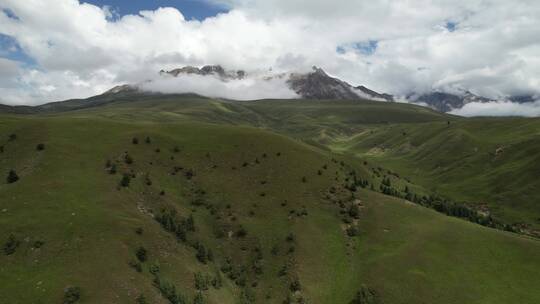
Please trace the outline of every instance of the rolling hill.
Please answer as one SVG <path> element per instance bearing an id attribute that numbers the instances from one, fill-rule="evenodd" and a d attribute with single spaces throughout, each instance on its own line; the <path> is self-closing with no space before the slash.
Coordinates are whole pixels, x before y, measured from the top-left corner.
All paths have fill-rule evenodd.
<path id="1" fill-rule="evenodd" d="M 540 121 L 533 119 L 465 119 L 406 104 L 353 100 L 267 100 L 244 102 L 211 99 L 192 95 L 133 95 L 122 93 L 25 109 L 26 114 L 6 112 L 0 116 L 0 172 L 6 177 L 12 169 L 18 180 L 0 184 L 0 238 L 4 250 L 0 257 L 0 303 L 449 303 L 539 303 L 540 240 L 526 235 L 538 228 L 539 209 L 535 175 Z M 404 187 L 420 195 L 439 194 L 483 212 L 506 224 L 520 224 L 516 233 L 494 229 L 444 214 L 405 199 Z M 387 178 L 398 193 L 381 194 Z"/>

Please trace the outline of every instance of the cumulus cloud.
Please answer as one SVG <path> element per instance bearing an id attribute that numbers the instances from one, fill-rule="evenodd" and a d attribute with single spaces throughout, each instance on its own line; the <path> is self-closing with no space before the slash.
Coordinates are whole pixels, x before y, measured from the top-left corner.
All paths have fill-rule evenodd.
<path id="1" fill-rule="evenodd" d="M 533 0 L 523 0 L 518 3 L 504 0 L 407 0 L 385 1 L 348 0 L 205 0 L 229 7 L 230 11 L 202 21 L 186 20 L 179 10 L 172 8 L 163 8 L 120 17 L 114 15 L 108 7 L 103 8 L 73 0 L 0 0 L 0 33 L 13 37 L 23 51 L 35 61 L 35 66 L 22 68 L 17 81 L 20 87 L 19 92 L 0 90 L 1 102 L 38 103 L 97 94 L 117 84 L 142 82 L 161 69 L 171 69 L 186 65 L 219 64 L 229 69 L 262 70 L 271 68 L 276 71 L 305 70 L 314 65 L 324 68 L 327 72 L 355 85 L 364 85 L 374 90 L 400 95 L 431 90 L 467 90 L 492 98 L 501 98 L 513 94 L 540 94 L 540 2 Z M 377 46 L 367 53 L 365 45 Z M 18 95 L 17 101 L 9 96 Z"/>
<path id="2" fill-rule="evenodd" d="M 456 109 L 450 112 L 452 114 L 469 117 L 476 116 L 515 116 L 536 117 L 540 116 L 540 99 L 534 102 L 524 103 L 514 103 L 507 101 L 501 101 L 489 103 L 483 103 L 475 102 L 467 104 L 462 109 Z"/>
<path id="3" fill-rule="evenodd" d="M 298 98 L 298 95 L 287 86 L 285 82 L 285 78 L 275 78 L 267 80 L 262 78 L 254 77 L 224 81 L 212 76 L 188 75 L 180 75 L 177 77 L 159 77 L 139 84 L 138 87 L 146 91 L 151 91 L 165 93 L 194 93 L 205 96 L 212 97 L 218 97 L 237 100 L 251 100 L 275 98 L 284 99 Z"/>

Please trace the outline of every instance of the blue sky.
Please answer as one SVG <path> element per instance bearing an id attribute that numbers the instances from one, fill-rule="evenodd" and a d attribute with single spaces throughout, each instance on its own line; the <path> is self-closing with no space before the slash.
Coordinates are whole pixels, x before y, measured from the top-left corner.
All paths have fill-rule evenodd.
<path id="1" fill-rule="evenodd" d="M 185 19 L 189 20 L 193 19 L 202 20 L 206 18 L 215 16 L 220 13 L 225 13 L 228 11 L 225 7 L 214 4 L 204 0 L 85 0 L 80 2 L 86 2 L 100 7 L 109 6 L 114 12 L 119 17 L 130 14 L 137 14 L 143 10 L 154 10 L 160 7 L 173 7 L 178 9 L 184 15 Z M 9 36 L 0 33 L 0 58 L 4 58 L 16 61 L 21 62 L 28 66 L 35 66 L 35 61 L 22 51 L 16 40 Z M 17 18 L 10 10 L 4 10 L 9 17 L 13 18 Z"/>
<path id="2" fill-rule="evenodd" d="M 208 17 L 214 16 L 222 12 L 227 12 L 226 8 L 218 6 L 207 1 L 201 0 L 86 0 L 81 2 L 90 3 L 102 7 L 106 5 L 112 8 L 121 16 L 128 14 L 136 14 L 142 10 L 154 10 L 160 7 L 174 7 L 181 11 L 187 20 L 193 19 L 202 20 Z"/>

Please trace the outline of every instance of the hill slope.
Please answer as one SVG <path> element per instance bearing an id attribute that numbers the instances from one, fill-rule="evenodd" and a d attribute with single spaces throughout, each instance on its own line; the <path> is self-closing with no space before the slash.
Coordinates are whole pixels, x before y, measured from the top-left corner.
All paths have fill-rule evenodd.
<path id="1" fill-rule="evenodd" d="M 0 236 L 4 251 L 0 256 L 0 303 L 61 303 L 68 286 L 80 287 L 80 303 L 133 303 L 143 294 L 148 303 L 182 303 L 179 294 L 193 302 L 202 297 L 204 303 L 275 303 L 302 298 L 309 303 L 349 303 L 358 291 L 381 303 L 538 303 L 540 295 L 535 287 L 540 284 L 540 241 L 515 234 L 489 229 L 360 187 L 380 184 L 380 178 L 371 174 L 377 160 L 351 154 L 364 151 L 387 128 L 390 136 L 395 122 L 417 136 L 439 125 L 462 123 L 461 119 L 406 105 L 322 101 L 315 103 L 270 101 L 240 103 L 185 97 L 166 97 L 152 100 L 116 101 L 97 107 L 57 114 L 0 117 L 0 133 L 3 137 L 0 171 L 4 177 L 13 168 L 21 179 L 12 184 L 0 184 Z M 320 147 L 329 147 L 341 153 L 335 154 Z M 531 129 L 523 128 L 524 139 Z M 283 136 L 262 128 L 278 130 Z M 45 149 L 36 149 L 41 142 Z"/>

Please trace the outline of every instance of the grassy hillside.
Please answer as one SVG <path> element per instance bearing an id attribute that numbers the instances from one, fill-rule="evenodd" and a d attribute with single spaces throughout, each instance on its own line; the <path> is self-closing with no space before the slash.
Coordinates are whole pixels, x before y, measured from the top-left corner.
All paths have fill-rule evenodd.
<path id="1" fill-rule="evenodd" d="M 536 119 L 498 118 L 477 118 L 467 119 L 436 112 L 426 108 L 404 104 L 367 101 L 266 100 L 253 102 L 231 102 L 191 96 L 147 97 L 133 100 L 128 98 L 100 107 L 79 110 L 76 115 L 83 117 L 90 115 L 105 116 L 110 119 L 131 121 L 170 122 L 181 120 L 201 121 L 229 125 L 244 125 L 268 129 L 317 147 L 340 153 L 345 157 L 352 156 L 371 161 L 381 167 L 405 176 L 412 182 L 409 186 L 418 187 L 420 192 L 426 194 L 437 193 L 489 212 L 496 218 L 506 223 L 516 225 L 534 233 L 540 230 L 540 193 L 534 190 L 540 186 L 536 177 L 538 169 L 540 121 Z"/>
<path id="2" fill-rule="evenodd" d="M 0 117 L 0 175 L 0 239 L 3 250 L 0 254 L 0 303 L 63 303 L 67 293 L 81 296 L 77 303 L 140 303 L 141 294 L 148 303 L 282 303 L 287 300 L 311 303 L 349 303 L 360 290 L 373 303 L 539 303 L 540 242 L 523 236 L 487 228 L 441 214 L 407 202 L 358 187 L 351 187 L 355 180 L 377 186 L 381 178 L 372 175 L 377 162 L 408 172 L 408 156 L 394 162 L 393 154 L 373 155 L 370 151 L 383 131 L 392 132 L 391 126 L 408 127 L 407 133 L 421 132 L 423 126 L 464 124 L 461 120 L 417 107 L 369 103 L 351 104 L 266 101 L 255 103 L 235 103 L 204 99 L 172 97 L 168 100 L 121 102 L 73 112 L 28 116 L 6 115 Z M 19 179 L 9 185 L 4 178 L 14 169 Z M 414 178 L 411 188 L 428 189 L 423 180 Z M 529 130 L 522 129 L 523 138 L 529 137 Z M 428 160 L 421 159 L 423 166 L 430 167 Z"/>
<path id="3" fill-rule="evenodd" d="M 450 124 L 443 122 L 432 123 L 384 126 L 376 128 L 372 131 L 354 135 L 344 140 L 331 143 L 332 148 L 369 159 L 404 175 L 415 183 L 423 186 L 431 192 L 438 193 L 487 209 L 496 217 L 511 223 L 522 223 L 533 229 L 540 229 L 540 196 L 537 190 L 540 186 L 540 181 L 536 178 L 540 169 L 540 119 L 501 118 L 497 119 L 478 118 L 454 121 Z"/>

